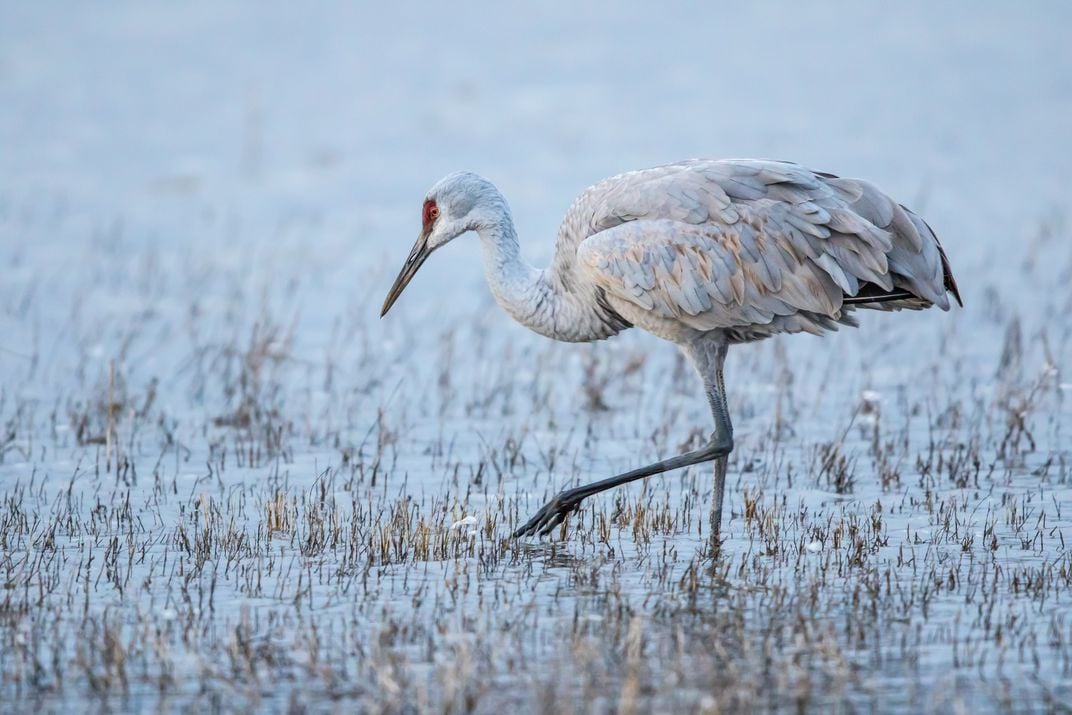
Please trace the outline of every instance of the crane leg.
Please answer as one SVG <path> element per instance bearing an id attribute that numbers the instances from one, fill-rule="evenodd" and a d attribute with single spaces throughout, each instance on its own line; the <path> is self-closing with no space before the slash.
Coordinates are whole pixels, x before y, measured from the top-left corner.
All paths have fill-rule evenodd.
<path id="1" fill-rule="evenodd" d="M 605 479 L 560 492 L 537 512 L 532 518 L 513 533 L 514 538 L 535 534 L 546 535 L 563 522 L 568 515 L 576 509 L 584 499 L 600 492 L 634 481 L 675 469 L 715 460 L 715 480 L 712 511 L 712 540 L 717 544 L 719 536 L 727 459 L 733 448 L 733 433 L 726 402 L 722 368 L 726 352 L 726 345 L 716 345 L 714 350 L 696 351 L 687 349 L 686 353 L 692 360 L 703 379 L 715 424 L 709 443 L 701 448 Z"/>

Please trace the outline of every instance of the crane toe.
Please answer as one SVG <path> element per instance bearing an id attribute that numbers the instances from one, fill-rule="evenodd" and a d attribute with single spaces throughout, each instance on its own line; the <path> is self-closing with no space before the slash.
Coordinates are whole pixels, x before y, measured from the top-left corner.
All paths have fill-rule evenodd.
<path id="1" fill-rule="evenodd" d="M 534 535 L 545 536 L 549 534 L 564 521 L 566 517 L 580 505 L 582 498 L 577 496 L 574 490 L 567 490 L 558 494 L 540 509 L 530 520 L 513 532 L 512 537 L 517 538 Z"/>

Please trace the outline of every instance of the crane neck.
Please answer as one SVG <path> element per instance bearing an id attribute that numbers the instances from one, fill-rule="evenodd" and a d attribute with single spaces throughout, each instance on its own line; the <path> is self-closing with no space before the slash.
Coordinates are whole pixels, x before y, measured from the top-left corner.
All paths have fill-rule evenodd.
<path id="1" fill-rule="evenodd" d="M 558 256 L 550 269 L 537 269 L 523 260 L 516 230 L 509 211 L 504 201 L 494 220 L 483 222 L 476 229 L 481 241 L 484 267 L 487 283 L 496 301 L 513 319 L 537 333 L 553 339 L 571 342 L 584 342 L 607 338 L 630 325 L 598 299 L 598 291 L 586 278 L 576 275 L 574 259 Z"/>
<path id="2" fill-rule="evenodd" d="M 512 304 L 518 299 L 524 299 L 534 286 L 541 272 L 523 260 L 521 256 L 519 242 L 512 218 L 508 210 L 504 208 L 502 214 L 493 221 L 478 226 L 477 231 L 481 241 L 483 262 L 488 285 L 498 302 L 510 312 L 501 299 L 505 299 Z"/>

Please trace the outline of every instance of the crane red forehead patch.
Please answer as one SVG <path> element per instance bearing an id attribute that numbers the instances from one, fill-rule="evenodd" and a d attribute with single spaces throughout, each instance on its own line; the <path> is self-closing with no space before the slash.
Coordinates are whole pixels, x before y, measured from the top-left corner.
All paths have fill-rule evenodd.
<path id="1" fill-rule="evenodd" d="M 430 225 L 439 215 L 439 210 L 434 200 L 430 199 L 425 201 L 423 208 L 423 224 L 426 226 Z"/>

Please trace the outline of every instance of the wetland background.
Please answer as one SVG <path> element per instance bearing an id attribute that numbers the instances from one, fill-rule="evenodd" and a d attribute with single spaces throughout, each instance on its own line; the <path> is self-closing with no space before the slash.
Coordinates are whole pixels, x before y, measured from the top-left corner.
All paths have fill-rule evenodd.
<path id="1" fill-rule="evenodd" d="M 1071 205 L 1072 59 L 1064 37 L 1072 12 L 1064 3 L 737 4 L 551 4 L 519 10 L 495 5 L 24 3 L 0 2 L 0 699 L 12 710 L 242 710 L 714 712 L 724 710 L 1066 711 L 1072 692 L 1072 490 L 1069 486 Z M 870 179 L 927 218 L 945 244 L 966 301 L 962 311 L 861 315 L 863 326 L 820 339 L 794 335 L 732 350 L 726 371 L 737 442 L 731 461 L 721 558 L 707 554 L 710 467 L 672 473 L 589 500 L 561 540 L 509 541 L 509 531 L 561 487 L 623 470 L 696 444 L 711 428 L 698 383 L 671 346 L 635 331 L 596 346 L 553 344 L 511 323 L 486 292 L 474 241 L 460 240 L 431 260 L 386 321 L 377 320 L 379 303 L 418 231 L 422 193 L 442 174 L 466 167 L 492 178 L 510 199 L 527 257 L 546 263 L 560 216 L 581 188 L 615 172 L 698 155 L 788 158 L 816 168 Z"/>

